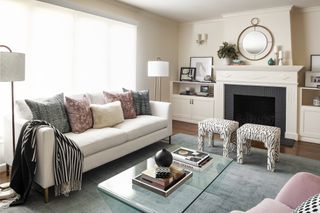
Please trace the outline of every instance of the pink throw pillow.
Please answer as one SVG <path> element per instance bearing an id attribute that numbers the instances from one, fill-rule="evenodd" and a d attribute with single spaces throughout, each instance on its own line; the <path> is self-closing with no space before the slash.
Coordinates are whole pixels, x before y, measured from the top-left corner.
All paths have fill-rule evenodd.
<path id="1" fill-rule="evenodd" d="M 81 133 L 93 127 L 93 122 L 92 113 L 90 107 L 90 102 L 87 96 L 84 95 L 82 99 L 74 99 L 69 97 L 65 97 L 66 100 L 65 105 L 67 111 L 72 132 L 77 133 Z"/>
<path id="2" fill-rule="evenodd" d="M 103 91 L 105 92 L 103 92 L 105 99 L 106 103 L 108 103 L 116 101 L 120 101 L 124 116 L 125 119 L 129 119 L 134 118 L 136 117 L 136 113 L 134 107 L 132 92 L 131 91 L 122 93 L 111 93 Z"/>

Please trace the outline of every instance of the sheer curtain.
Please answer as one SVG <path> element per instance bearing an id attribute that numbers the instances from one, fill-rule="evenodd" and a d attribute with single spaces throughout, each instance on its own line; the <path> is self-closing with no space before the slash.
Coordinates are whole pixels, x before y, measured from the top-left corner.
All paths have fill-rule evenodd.
<path id="1" fill-rule="evenodd" d="M 8 46 L 15 52 L 21 52 L 26 54 L 26 81 L 15 83 L 15 99 L 47 97 L 60 92 L 71 94 L 86 92 L 93 92 L 105 90 L 119 90 L 123 87 L 135 89 L 136 79 L 136 26 L 111 20 L 106 18 L 85 13 L 33 0 L 0 0 L 0 43 Z M 10 113 L 10 84 L 0 82 L 0 89 L 1 106 L 0 115 L 1 119 L 6 114 Z M 4 133 L 0 132 L 0 137 Z M 3 127 L 1 122 L 1 131 Z"/>

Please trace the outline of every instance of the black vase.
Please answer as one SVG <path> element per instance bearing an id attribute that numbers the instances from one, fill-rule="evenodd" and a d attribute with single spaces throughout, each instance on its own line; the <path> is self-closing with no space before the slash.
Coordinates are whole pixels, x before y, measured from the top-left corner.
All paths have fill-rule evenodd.
<path id="1" fill-rule="evenodd" d="M 159 151 L 158 151 L 155 156 L 155 160 L 156 164 L 160 167 L 170 167 L 171 163 L 172 165 L 173 158 L 171 152 L 167 151 L 169 150 L 163 149 Z"/>

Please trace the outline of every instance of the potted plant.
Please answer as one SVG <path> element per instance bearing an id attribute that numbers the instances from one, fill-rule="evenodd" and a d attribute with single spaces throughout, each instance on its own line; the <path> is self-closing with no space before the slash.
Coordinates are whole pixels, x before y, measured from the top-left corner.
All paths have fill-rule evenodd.
<path id="1" fill-rule="evenodd" d="M 219 59 L 220 58 L 225 59 L 225 64 L 227 65 L 231 64 L 231 61 L 235 59 L 238 59 L 238 52 L 235 44 L 230 44 L 227 42 L 223 42 L 223 45 L 219 47 L 219 50 L 217 51 Z"/>

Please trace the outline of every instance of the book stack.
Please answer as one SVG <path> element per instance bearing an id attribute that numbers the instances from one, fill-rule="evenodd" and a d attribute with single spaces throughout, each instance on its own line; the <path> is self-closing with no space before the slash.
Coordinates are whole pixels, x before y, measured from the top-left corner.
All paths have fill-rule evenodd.
<path id="1" fill-rule="evenodd" d="M 148 169 L 142 172 L 141 175 L 141 180 L 146 182 L 156 187 L 161 189 L 166 190 L 173 184 L 181 179 L 185 176 L 184 170 L 181 168 L 175 167 L 171 167 L 170 170 L 170 176 L 166 178 L 157 178 L 156 175 L 156 169 Z"/>
<path id="2" fill-rule="evenodd" d="M 133 183 L 140 186 L 150 190 L 164 196 L 168 196 L 171 193 L 179 186 L 192 176 L 192 172 L 184 170 L 184 169 L 179 167 L 171 166 L 170 169 L 170 176 L 166 178 L 157 178 L 156 175 L 156 169 L 154 168 L 145 170 L 139 175 L 133 179 L 132 180 Z"/>
<path id="3" fill-rule="evenodd" d="M 208 167 L 213 161 L 209 154 L 201 151 L 181 147 L 172 152 L 173 158 L 174 159 L 173 164 L 176 166 L 182 167 L 197 171 L 201 171 Z"/>

